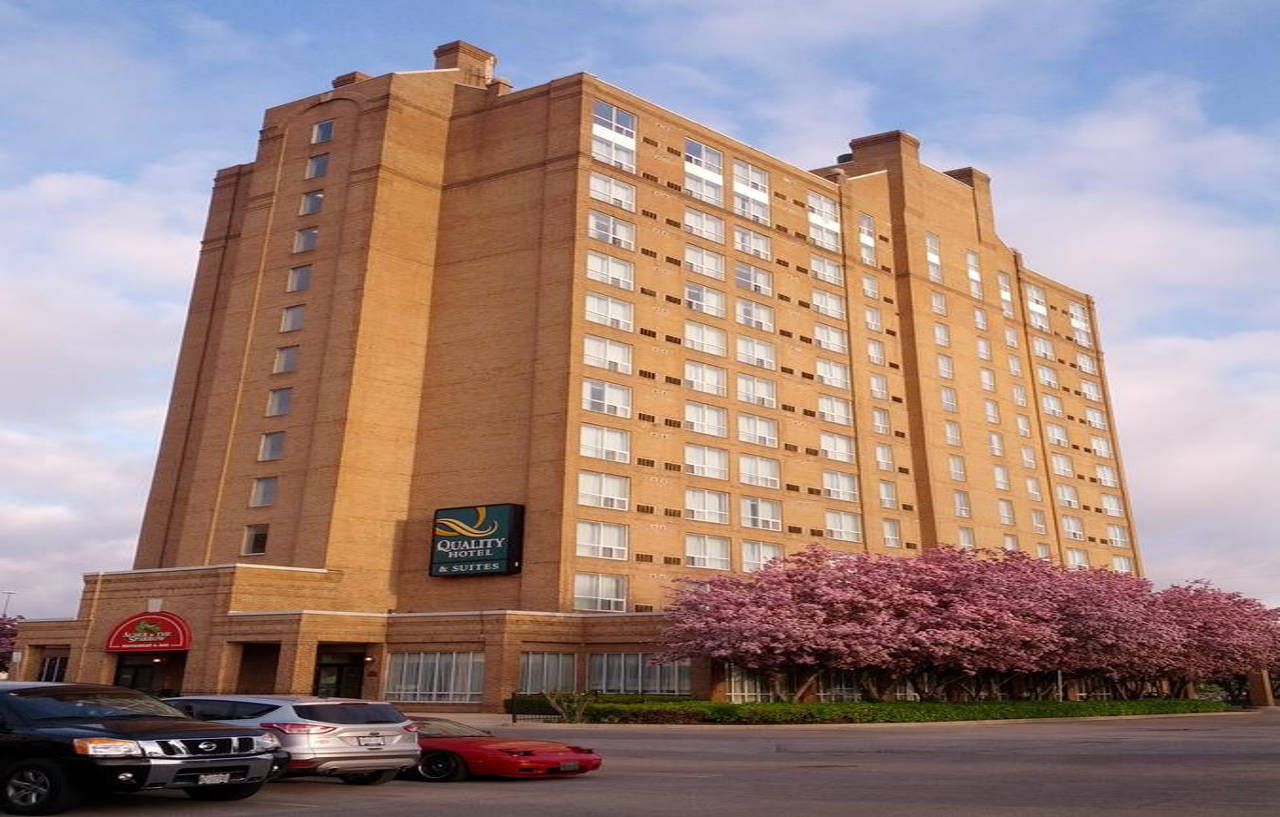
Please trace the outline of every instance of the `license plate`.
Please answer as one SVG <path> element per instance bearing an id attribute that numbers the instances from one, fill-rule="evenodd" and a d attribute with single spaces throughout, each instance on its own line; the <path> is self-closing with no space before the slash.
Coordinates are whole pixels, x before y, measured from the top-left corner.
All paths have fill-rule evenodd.
<path id="1" fill-rule="evenodd" d="M 197 782 L 198 785 L 213 785 L 226 784 L 230 782 L 231 777 L 230 773 L 220 773 L 216 774 L 202 774 L 198 775 Z"/>
<path id="2" fill-rule="evenodd" d="M 576 771 L 580 769 L 580 764 L 577 762 L 567 762 L 560 764 L 559 769 L 562 771 Z"/>
<path id="3" fill-rule="evenodd" d="M 363 746 L 384 746 L 384 738 L 380 736 L 362 736 L 357 738 L 358 745 Z"/>

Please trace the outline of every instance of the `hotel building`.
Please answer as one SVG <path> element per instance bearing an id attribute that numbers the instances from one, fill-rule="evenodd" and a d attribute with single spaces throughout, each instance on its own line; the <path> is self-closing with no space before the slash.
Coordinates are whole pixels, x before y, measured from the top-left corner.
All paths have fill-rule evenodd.
<path id="1" fill-rule="evenodd" d="M 807 171 L 583 73 L 517 91 L 494 74 L 495 56 L 463 42 L 438 47 L 434 70 L 335 78 L 332 89 L 267 110 L 255 161 L 218 171 L 158 461 L 133 570 L 88 574 L 76 619 L 23 623 L 18 677 L 64 677 L 186 692 L 306 692 L 388 698 L 414 708 L 496 708 L 511 692 L 565 688 L 743 697 L 748 679 L 711 664 L 649 665 L 653 639 L 677 581 L 757 567 L 814 543 L 845 552 L 910 555 L 938 545 L 1018 550 L 1065 565 L 1140 572 L 1092 298 L 1033 270 L 997 236 L 988 176 L 971 167 L 941 172 L 919 163 L 917 138 L 899 131 L 855 138 L 833 165 Z"/>

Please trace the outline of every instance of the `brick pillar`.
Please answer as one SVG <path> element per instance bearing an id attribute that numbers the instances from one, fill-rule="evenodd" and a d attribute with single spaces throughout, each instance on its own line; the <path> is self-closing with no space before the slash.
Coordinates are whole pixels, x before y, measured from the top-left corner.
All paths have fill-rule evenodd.
<path id="1" fill-rule="evenodd" d="M 1261 669 L 1249 674 L 1248 678 L 1249 688 L 1249 702 L 1251 706 L 1272 707 L 1276 705 L 1272 691 L 1269 673 L 1266 669 Z"/>
<path id="2" fill-rule="evenodd" d="M 310 694 L 313 690 L 318 641 L 313 640 L 300 640 L 282 642 L 277 667 L 274 691 L 277 694 Z"/>

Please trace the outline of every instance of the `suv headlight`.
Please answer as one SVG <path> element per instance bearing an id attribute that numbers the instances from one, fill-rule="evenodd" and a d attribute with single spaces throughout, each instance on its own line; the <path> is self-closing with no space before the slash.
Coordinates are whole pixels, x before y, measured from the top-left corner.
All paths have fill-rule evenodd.
<path id="1" fill-rule="evenodd" d="M 140 746 L 136 741 L 108 738 L 76 738 L 74 742 L 74 748 L 77 754 L 100 757 L 140 757 L 144 754 Z"/>
<path id="2" fill-rule="evenodd" d="M 274 733 L 268 732 L 261 735 L 256 738 L 257 748 L 262 751 L 273 751 L 281 748 L 281 741 Z"/>

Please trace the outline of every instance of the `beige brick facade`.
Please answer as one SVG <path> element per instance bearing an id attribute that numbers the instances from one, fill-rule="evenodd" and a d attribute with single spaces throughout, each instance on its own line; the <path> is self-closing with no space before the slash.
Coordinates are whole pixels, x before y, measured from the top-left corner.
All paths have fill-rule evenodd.
<path id="1" fill-rule="evenodd" d="M 329 669 L 362 695 L 396 697 L 449 654 L 456 687 L 464 663 L 474 689 L 423 691 L 409 703 L 494 708 L 519 685 L 522 663 L 556 666 L 582 689 L 615 672 L 610 657 L 647 652 L 674 584 L 820 543 L 835 550 L 909 555 L 939 544 L 1016 549 L 1061 563 L 1139 570 L 1091 297 L 1035 273 L 996 236 L 989 178 L 971 167 L 942 173 L 919 163 L 917 139 L 899 131 L 855 139 L 837 164 L 810 172 L 784 162 L 582 73 L 516 92 L 493 74 L 493 55 L 462 42 L 438 48 L 436 70 L 337 78 L 332 90 L 267 110 L 255 161 L 218 172 L 170 407 L 133 571 L 88 575 L 77 619 L 24 624 L 20 673 L 33 677 L 64 655 L 67 677 L 111 682 L 123 664 L 103 647 L 114 624 L 139 611 L 164 609 L 190 622 L 193 649 L 159 656 L 142 686 L 190 691 L 310 691 Z M 499 502 L 525 507 L 523 571 L 509 576 L 428 577 L 435 510 Z M 694 666 L 678 686 L 703 695 L 720 689 L 707 666 Z"/>

